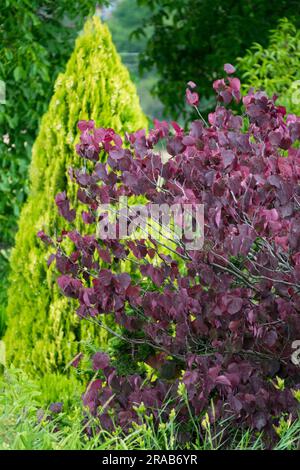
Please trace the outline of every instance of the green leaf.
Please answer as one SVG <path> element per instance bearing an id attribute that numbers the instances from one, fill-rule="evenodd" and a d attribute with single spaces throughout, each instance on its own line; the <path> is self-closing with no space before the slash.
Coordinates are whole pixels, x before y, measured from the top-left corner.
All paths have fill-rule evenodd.
<path id="1" fill-rule="evenodd" d="M 23 69 L 19 66 L 18 66 L 14 69 L 13 73 L 14 79 L 18 82 L 22 77 L 23 73 Z"/>

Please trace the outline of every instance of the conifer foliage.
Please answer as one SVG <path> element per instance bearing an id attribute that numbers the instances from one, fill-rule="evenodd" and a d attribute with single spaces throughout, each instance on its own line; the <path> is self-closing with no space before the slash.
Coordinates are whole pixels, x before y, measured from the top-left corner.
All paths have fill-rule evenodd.
<path id="1" fill-rule="evenodd" d="M 112 43 L 111 36 L 106 26 L 101 24 L 99 18 L 95 17 L 87 21 L 83 32 L 77 39 L 74 51 L 68 63 L 64 74 L 59 75 L 55 85 L 55 91 L 47 111 L 42 120 L 39 133 L 33 148 L 30 172 L 31 193 L 21 213 L 15 247 L 11 257 L 11 272 L 8 308 L 8 327 L 5 339 L 7 347 L 8 360 L 36 372 L 50 371 L 64 366 L 77 349 L 77 343 L 84 336 L 72 305 L 59 295 L 53 270 L 47 270 L 48 249 L 36 237 L 37 231 L 41 229 L 53 232 L 64 228 L 55 205 L 54 198 L 57 193 L 66 190 L 75 203 L 75 189 L 73 183 L 67 177 L 69 168 L 77 166 L 80 159 L 73 149 L 78 135 L 77 123 L 80 119 L 93 120 L 99 125 L 116 129 L 122 134 L 128 131 L 135 131 L 147 125 L 146 119 L 141 110 L 135 88 Z M 85 327 L 85 338 L 93 334 L 92 330 Z M 80 217 L 75 222 L 79 228 L 83 222 Z"/>

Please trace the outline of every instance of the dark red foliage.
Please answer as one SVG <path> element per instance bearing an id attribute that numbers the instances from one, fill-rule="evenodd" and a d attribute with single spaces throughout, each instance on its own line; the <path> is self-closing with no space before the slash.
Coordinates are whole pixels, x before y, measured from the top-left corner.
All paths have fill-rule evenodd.
<path id="1" fill-rule="evenodd" d="M 83 401 L 106 428 L 113 428 L 109 410 L 114 410 L 114 422 L 126 428 L 134 420 L 139 421 L 134 407 L 143 402 L 147 410 L 156 416 L 166 398 L 172 398 L 182 424 L 189 419 L 188 411 L 176 392 L 181 370 L 191 410 L 197 418 L 208 409 L 211 422 L 230 415 L 239 423 L 274 434 L 274 426 L 283 412 L 296 416 L 299 405 L 292 392 L 300 387 L 300 368 L 291 362 L 292 344 L 300 335 L 300 151 L 296 145 L 300 135 L 300 117 L 290 115 L 262 92 L 251 92 L 242 99 L 243 115 L 238 115 L 221 104 L 241 101 L 239 80 L 231 76 L 213 83 L 220 101 L 207 126 L 203 120 L 192 121 L 189 132 L 184 132 L 177 123 L 157 122 L 147 136 L 143 130 L 127 136 L 125 144 L 111 129 L 96 129 L 93 123 L 80 123 L 81 142 L 77 147 L 78 155 L 95 163 L 92 170 L 77 173 L 78 197 L 87 207 L 82 219 L 92 228 L 98 221 L 95 209 L 102 202 L 114 202 L 121 196 L 143 195 L 151 203 L 198 203 L 204 205 L 205 239 L 203 250 L 187 251 L 184 240 L 178 243 L 176 256 L 152 240 L 99 240 L 96 235 L 83 236 L 75 231 L 62 234 L 58 241 L 56 263 L 61 275 L 58 281 L 64 295 L 79 299 L 78 315 L 101 322 L 102 315 L 113 312 L 116 323 L 124 328 L 124 335 L 137 349 L 140 344 L 151 344 L 153 352 L 148 362 L 159 371 L 168 370 L 155 382 L 145 384 L 142 376 L 120 377 L 110 364 L 106 355 L 98 352 L 93 358 L 93 369 L 103 369 L 105 382 L 99 379 L 88 385 Z M 118 273 L 118 260 L 131 258 L 139 265 L 139 271 L 152 288 L 146 289 L 130 273 Z M 63 193 L 57 196 L 58 209 L 69 221 L 74 218 Z M 63 240 L 67 237 L 74 242 L 74 251 L 68 258 L 63 252 Z M 189 83 L 188 100 L 193 107 L 196 103 L 195 84 Z M 156 145 L 162 141 L 171 158 L 163 161 Z M 285 389 L 276 386 L 276 376 L 285 379 Z M 224 70 L 232 76 L 234 68 L 227 63 Z M 158 253 L 162 264 L 154 263 L 154 256 Z M 133 332 L 143 334 L 142 339 L 135 339 Z M 103 153 L 107 155 L 107 163 L 101 163 Z"/>

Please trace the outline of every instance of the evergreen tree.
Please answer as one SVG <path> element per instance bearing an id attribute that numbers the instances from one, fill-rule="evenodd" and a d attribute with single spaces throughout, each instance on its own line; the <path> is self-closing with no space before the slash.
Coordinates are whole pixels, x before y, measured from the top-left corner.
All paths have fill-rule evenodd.
<path id="1" fill-rule="evenodd" d="M 76 189 L 67 176 L 70 167 L 80 166 L 79 158 L 75 152 L 75 144 L 78 140 L 77 121 L 84 119 L 93 119 L 98 127 L 112 127 L 118 132 L 134 131 L 148 125 L 141 110 L 135 88 L 112 43 L 111 36 L 106 26 L 101 24 L 99 18 L 95 17 L 86 23 L 83 34 L 77 39 L 75 49 L 67 65 L 65 73 L 58 76 L 55 86 L 55 90 L 47 112 L 43 117 L 38 136 L 33 147 L 30 175 L 31 189 L 29 197 L 21 213 L 15 247 L 11 257 L 11 271 L 8 310 L 8 327 L 5 337 L 8 362 L 13 361 L 15 365 L 39 373 L 44 373 L 63 368 L 77 351 L 78 341 L 85 339 L 94 339 L 94 329 L 83 327 L 76 315 L 74 305 L 63 298 L 56 284 L 55 266 L 47 269 L 47 260 L 52 249 L 47 250 L 37 237 L 37 231 L 44 230 L 48 233 L 53 233 L 63 227 L 54 200 L 56 193 L 66 190 L 74 205 Z M 80 226 L 80 220 L 75 221 Z"/>

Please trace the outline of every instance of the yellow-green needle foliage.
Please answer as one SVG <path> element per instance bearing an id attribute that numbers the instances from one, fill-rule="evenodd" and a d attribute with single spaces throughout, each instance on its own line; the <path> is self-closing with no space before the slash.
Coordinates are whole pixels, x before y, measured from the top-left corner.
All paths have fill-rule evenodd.
<path id="1" fill-rule="evenodd" d="M 30 195 L 21 213 L 15 247 L 11 257 L 11 271 L 8 310 L 8 327 L 5 338 L 7 353 L 7 361 L 35 373 L 44 373 L 63 368 L 79 349 L 79 341 L 99 338 L 99 329 L 95 330 L 85 322 L 81 324 L 75 313 L 76 307 L 68 300 L 62 296 L 56 284 L 55 266 L 47 268 L 47 260 L 51 251 L 35 236 L 40 229 L 52 234 L 61 230 L 65 221 L 59 216 L 54 200 L 56 193 L 66 190 L 74 206 L 76 190 L 67 173 L 70 167 L 81 167 L 83 163 L 75 151 L 75 144 L 78 139 L 77 121 L 82 120 L 93 119 L 98 127 L 111 127 L 121 134 L 127 131 L 132 132 L 147 126 L 147 121 L 140 107 L 135 88 L 113 45 L 109 31 L 96 16 L 86 23 L 84 31 L 76 41 L 75 49 L 67 65 L 65 73 L 59 76 L 55 85 L 55 91 L 47 111 L 42 120 L 39 133 L 33 148 L 30 172 L 31 190 Z"/>

